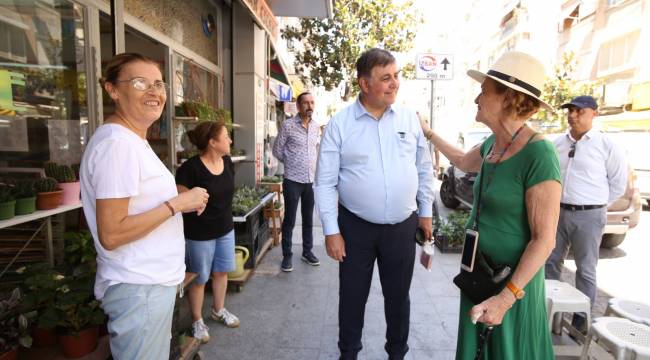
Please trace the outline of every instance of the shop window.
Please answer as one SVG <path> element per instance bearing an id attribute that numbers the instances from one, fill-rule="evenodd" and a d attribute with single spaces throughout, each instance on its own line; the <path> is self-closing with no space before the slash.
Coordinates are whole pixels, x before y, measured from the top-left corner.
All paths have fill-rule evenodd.
<path id="1" fill-rule="evenodd" d="M 184 56 L 174 53 L 172 58 L 173 66 L 173 102 L 175 108 L 174 125 L 174 148 L 176 152 L 177 166 L 183 161 L 196 154 L 197 150 L 192 146 L 187 137 L 186 132 L 192 129 L 204 117 L 211 119 L 219 118 L 214 110 L 224 111 L 220 108 L 220 91 L 221 87 L 220 76 L 205 69 Z"/>
<path id="2" fill-rule="evenodd" d="M 83 56 L 85 47 L 83 10 L 81 6 L 67 0 L 55 0 L 46 2 L 25 0 L 18 2 L 0 2 L 0 168 L 22 167 L 41 168 L 44 161 L 50 160 L 65 164 L 79 164 L 87 134 L 87 109 L 85 63 Z"/>
<path id="3" fill-rule="evenodd" d="M 608 73 L 625 70 L 631 66 L 634 58 L 634 54 L 639 38 L 639 31 L 634 32 L 604 43 L 601 45 L 598 57 L 598 73 Z"/>

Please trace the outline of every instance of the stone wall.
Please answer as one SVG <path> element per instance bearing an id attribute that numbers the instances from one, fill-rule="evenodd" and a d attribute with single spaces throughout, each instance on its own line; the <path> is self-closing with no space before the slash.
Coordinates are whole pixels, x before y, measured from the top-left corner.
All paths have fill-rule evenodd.
<path id="1" fill-rule="evenodd" d="M 218 32 L 221 27 L 218 23 L 217 9 L 207 0 L 189 0 L 185 1 L 169 0 L 124 0 L 124 11 L 139 19 L 156 30 L 161 32 L 210 61 L 218 65 L 218 37 Z M 208 38 L 203 31 L 202 18 L 206 18 L 209 13 L 215 18 L 216 27 Z"/>

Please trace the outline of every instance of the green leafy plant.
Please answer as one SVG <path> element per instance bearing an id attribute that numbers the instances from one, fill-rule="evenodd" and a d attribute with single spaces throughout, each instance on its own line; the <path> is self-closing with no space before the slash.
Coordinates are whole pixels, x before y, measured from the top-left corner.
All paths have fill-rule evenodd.
<path id="1" fill-rule="evenodd" d="M 441 219 L 441 224 L 439 228 L 439 233 L 448 239 L 448 246 L 458 246 L 463 244 L 465 235 L 465 228 L 470 214 L 466 211 L 453 211 L 448 215 L 447 220 Z"/>
<path id="2" fill-rule="evenodd" d="M 0 185 L 0 203 L 10 202 L 11 201 L 15 200 L 15 195 L 13 187 L 6 185 Z"/>
<path id="3" fill-rule="evenodd" d="M 268 190 L 262 187 L 257 189 L 250 187 L 246 186 L 242 186 L 235 189 L 232 208 L 233 214 L 237 216 L 244 215 L 260 203 L 261 198 L 267 194 L 268 194 Z"/>
<path id="4" fill-rule="evenodd" d="M 20 313 L 21 308 L 20 306 L 22 297 L 20 291 L 17 287 L 11 293 L 8 298 L 0 300 L 0 354 L 7 352 L 14 349 L 20 345 L 27 348 L 31 347 L 32 341 L 31 337 L 28 333 L 29 322 L 28 315 Z"/>
<path id="5" fill-rule="evenodd" d="M 19 180 L 16 180 L 14 184 L 14 191 L 16 199 L 20 199 L 29 198 L 36 196 L 35 180 L 30 179 L 23 179 Z"/>
<path id="6" fill-rule="evenodd" d="M 222 108 L 215 108 L 205 101 L 187 101 L 180 104 L 185 113 L 184 115 L 197 117 L 200 121 L 222 121 L 228 129 L 232 129 L 232 117 L 230 111 Z"/>
<path id="7" fill-rule="evenodd" d="M 71 269 L 81 265 L 89 265 L 94 272 L 96 268 L 96 259 L 97 253 L 94 245 L 94 241 L 90 232 L 86 230 L 75 232 L 66 232 L 64 236 L 65 244 L 65 261 L 67 266 L 71 268 Z"/>
<path id="8" fill-rule="evenodd" d="M 42 178 L 37 180 L 35 183 L 35 187 L 38 193 L 39 192 L 50 192 L 58 190 L 58 183 L 56 179 L 51 177 L 45 177 L 47 178 Z"/>
<path id="9" fill-rule="evenodd" d="M 36 325 L 41 328 L 51 329 L 58 325 L 59 319 L 59 315 L 54 306 L 58 292 L 64 283 L 65 276 L 57 271 L 48 263 L 38 263 L 21 268 L 16 271 L 24 276 L 24 286 L 26 290 L 22 306 L 25 311 L 32 311 L 36 312 Z"/>
<path id="10" fill-rule="evenodd" d="M 411 0 L 397 2 L 389 0 L 334 0 L 333 5 L 333 17 L 324 19 L 302 18 L 297 26 L 288 26 L 281 32 L 290 47 L 294 47 L 296 72 L 304 83 L 319 86 L 324 86 L 328 91 L 343 85 L 342 99 L 346 100 L 358 92 L 355 64 L 361 52 L 373 47 L 378 47 L 394 52 L 406 52 L 412 48 L 419 24 L 423 23 L 423 16 L 419 13 Z"/>
<path id="11" fill-rule="evenodd" d="M 281 183 L 283 180 L 281 176 L 263 176 L 261 180 L 262 182 L 271 183 Z"/>
<path id="12" fill-rule="evenodd" d="M 95 277 L 94 272 L 90 266 L 86 265 L 82 265 L 75 268 L 72 275 L 66 276 L 61 287 L 57 288 L 57 294 L 54 306 L 58 320 L 56 325 L 66 333 L 74 335 L 87 328 L 94 325 L 99 325 L 104 322 L 105 316 L 98 301 L 94 299 L 93 290 Z"/>

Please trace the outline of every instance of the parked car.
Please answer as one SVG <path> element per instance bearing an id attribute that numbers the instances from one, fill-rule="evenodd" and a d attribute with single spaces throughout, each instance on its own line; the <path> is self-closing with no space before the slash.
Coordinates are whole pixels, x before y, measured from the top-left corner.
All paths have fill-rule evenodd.
<path id="1" fill-rule="evenodd" d="M 627 188 L 623 196 L 611 204 L 607 210 L 607 224 L 605 227 L 601 247 L 610 248 L 616 247 L 622 243 L 628 230 L 633 228 L 638 224 L 641 213 L 641 200 L 636 180 L 636 173 L 632 167 L 629 167 L 628 184 Z M 443 175 L 442 183 L 440 189 L 440 198 L 445 206 L 452 209 L 456 208 L 462 204 L 471 209 L 473 202 L 473 187 L 477 173 L 474 172 L 466 173 L 451 165 Z"/>

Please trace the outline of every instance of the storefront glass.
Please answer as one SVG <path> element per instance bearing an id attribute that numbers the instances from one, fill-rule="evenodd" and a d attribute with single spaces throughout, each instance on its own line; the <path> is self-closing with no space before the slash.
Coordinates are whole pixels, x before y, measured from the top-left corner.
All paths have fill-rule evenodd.
<path id="1" fill-rule="evenodd" d="M 44 161 L 50 160 L 65 164 L 79 164 L 86 138 L 88 124 L 84 49 L 86 45 L 83 22 L 83 10 L 80 5 L 64 0 L 37 1 L 21 0 L 2 0 L 0 4 L 0 168 L 24 167 L 41 168 Z"/>

